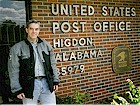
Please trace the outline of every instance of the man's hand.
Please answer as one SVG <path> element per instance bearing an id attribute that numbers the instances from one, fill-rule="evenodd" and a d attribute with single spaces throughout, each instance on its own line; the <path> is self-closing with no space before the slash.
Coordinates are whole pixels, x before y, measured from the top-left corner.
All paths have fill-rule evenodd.
<path id="1" fill-rule="evenodd" d="M 58 91 L 58 85 L 54 85 L 54 90 L 55 92 Z"/>
<path id="2" fill-rule="evenodd" d="M 25 97 L 24 93 L 20 93 L 22 94 L 17 95 L 17 98 L 22 99 L 26 98 Z"/>

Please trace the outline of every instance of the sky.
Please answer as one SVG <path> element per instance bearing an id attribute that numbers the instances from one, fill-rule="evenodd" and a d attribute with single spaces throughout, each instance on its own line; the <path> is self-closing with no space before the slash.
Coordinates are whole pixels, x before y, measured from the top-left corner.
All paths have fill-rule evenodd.
<path id="1" fill-rule="evenodd" d="M 21 1 L 11 0 L 0 0 L 0 21 L 11 20 L 14 22 L 17 22 L 15 23 L 19 24 L 19 22 L 24 22 L 25 24 L 26 20 L 26 16 L 25 5 L 25 1 Z"/>

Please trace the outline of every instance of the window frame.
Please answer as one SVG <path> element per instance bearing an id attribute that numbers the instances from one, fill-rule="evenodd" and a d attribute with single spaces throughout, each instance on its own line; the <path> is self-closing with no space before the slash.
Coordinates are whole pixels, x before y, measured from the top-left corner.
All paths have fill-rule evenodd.
<path id="1" fill-rule="evenodd" d="M 26 14 L 26 22 L 28 22 L 31 18 L 32 16 L 31 11 L 32 13 L 31 6 L 31 0 L 24 0 L 25 2 Z"/>

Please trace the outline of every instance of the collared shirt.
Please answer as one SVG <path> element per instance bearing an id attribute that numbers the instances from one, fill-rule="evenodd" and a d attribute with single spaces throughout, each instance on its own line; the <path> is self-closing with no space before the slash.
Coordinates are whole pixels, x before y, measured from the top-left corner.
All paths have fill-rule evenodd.
<path id="1" fill-rule="evenodd" d="M 35 77 L 40 76 L 45 76 L 45 73 L 42 61 L 41 60 L 39 53 L 38 54 L 37 42 L 34 42 L 34 43 L 30 41 L 30 42 L 33 47 L 34 52 L 35 66 Z"/>

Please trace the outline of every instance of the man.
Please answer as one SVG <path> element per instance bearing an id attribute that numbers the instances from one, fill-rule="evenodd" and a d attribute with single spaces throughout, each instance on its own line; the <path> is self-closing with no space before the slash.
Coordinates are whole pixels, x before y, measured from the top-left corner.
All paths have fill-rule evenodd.
<path id="1" fill-rule="evenodd" d="M 55 91 L 59 90 L 58 89 L 59 78 L 58 77 L 58 73 L 55 60 L 53 49 L 51 45 L 44 40 L 39 38 L 38 36 L 40 31 L 40 22 L 35 20 L 32 20 L 28 22 L 26 28 L 27 35 L 27 39 L 24 40 L 16 44 L 10 49 L 10 53 L 8 62 L 8 66 L 9 74 L 11 85 L 11 91 L 18 97 L 16 98 L 22 99 L 23 103 L 23 104 L 27 104 L 29 105 L 33 104 L 36 105 L 38 101 L 39 100 L 42 105 L 44 104 L 45 105 L 56 104 Z"/>

